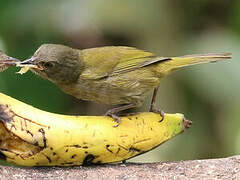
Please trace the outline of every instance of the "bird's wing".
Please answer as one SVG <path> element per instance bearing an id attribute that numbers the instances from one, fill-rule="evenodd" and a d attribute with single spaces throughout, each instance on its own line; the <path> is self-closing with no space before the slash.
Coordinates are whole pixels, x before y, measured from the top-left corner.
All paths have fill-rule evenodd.
<path id="1" fill-rule="evenodd" d="M 85 68 L 81 75 L 82 78 L 87 79 L 97 79 L 122 73 L 130 71 L 164 60 L 166 60 L 166 58 L 157 57 L 153 54 L 145 51 L 130 47 L 118 46 L 108 46 L 104 47 L 87 49 L 81 51 L 83 59 L 85 66 Z"/>

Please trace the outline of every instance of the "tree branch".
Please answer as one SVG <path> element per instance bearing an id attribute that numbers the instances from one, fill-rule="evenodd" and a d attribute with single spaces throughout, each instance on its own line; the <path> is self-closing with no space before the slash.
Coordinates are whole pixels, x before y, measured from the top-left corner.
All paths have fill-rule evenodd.
<path id="1" fill-rule="evenodd" d="M 104 165 L 84 167 L 80 166 L 70 167 L 18 167 L 0 166 L 0 179 L 8 180 L 31 179 L 65 179 L 72 179 L 70 180 L 79 179 L 121 179 L 187 179 L 238 179 L 240 176 L 240 156 L 234 156 L 227 158 L 201 160 L 183 161 L 175 162 L 151 163 L 140 164 L 132 163 L 110 165 Z"/>

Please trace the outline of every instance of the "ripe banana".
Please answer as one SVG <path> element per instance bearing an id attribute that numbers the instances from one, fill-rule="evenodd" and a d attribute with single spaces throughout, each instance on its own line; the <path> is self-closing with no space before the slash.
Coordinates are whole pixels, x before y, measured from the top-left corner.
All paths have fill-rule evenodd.
<path id="1" fill-rule="evenodd" d="M 191 121 L 186 120 L 182 114 L 165 114 L 165 119 L 161 121 L 161 115 L 153 113 L 141 113 L 122 117 L 121 125 L 117 127 L 113 127 L 115 123 L 110 117 L 104 116 L 73 116 L 56 114 L 43 111 L 38 109 L 0 93 L 0 158 L 4 159 L 8 162 L 26 166 L 69 166 L 108 163 L 122 161 L 143 153 L 148 151 L 156 147 L 178 134 L 182 132 L 191 125 Z"/>

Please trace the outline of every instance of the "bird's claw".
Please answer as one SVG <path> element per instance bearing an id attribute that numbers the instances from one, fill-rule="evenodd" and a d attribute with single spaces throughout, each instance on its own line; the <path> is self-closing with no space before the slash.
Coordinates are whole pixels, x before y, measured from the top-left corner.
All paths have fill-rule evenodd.
<path id="1" fill-rule="evenodd" d="M 165 115 L 164 111 L 161 110 L 153 106 L 150 110 L 150 112 L 152 112 L 160 114 L 162 118 L 159 122 L 162 122 L 164 119 Z"/>
<path id="2" fill-rule="evenodd" d="M 117 116 L 115 113 L 110 110 L 106 112 L 105 115 L 106 116 L 108 116 L 114 119 L 114 120 L 117 124 L 112 127 L 118 127 L 120 125 L 121 121 L 121 117 Z"/>

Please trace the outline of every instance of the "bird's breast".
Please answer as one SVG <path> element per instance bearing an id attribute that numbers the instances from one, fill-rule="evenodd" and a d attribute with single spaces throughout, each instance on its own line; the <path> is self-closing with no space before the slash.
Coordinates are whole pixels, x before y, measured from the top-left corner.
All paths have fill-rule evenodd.
<path id="1" fill-rule="evenodd" d="M 88 101 L 92 101 L 100 103 L 113 105 L 135 103 L 142 102 L 148 92 L 154 88 L 159 85 L 160 81 L 159 77 L 151 76 L 147 74 L 142 73 L 136 76 L 136 73 L 130 74 L 132 73 L 121 74 L 121 75 L 104 78 L 95 80 L 96 79 L 83 79 L 79 78 L 77 82 L 71 85 L 67 85 L 61 89 L 67 93 L 79 99 Z"/>

